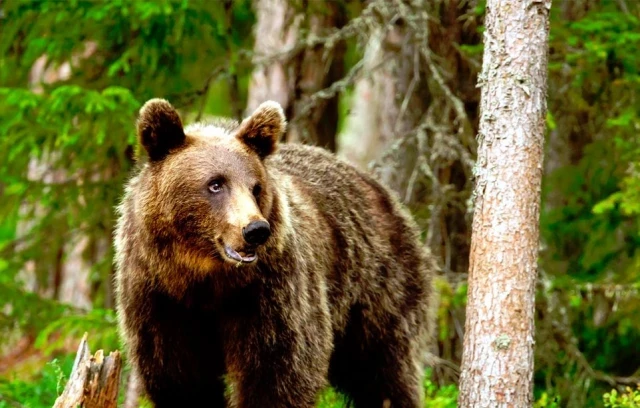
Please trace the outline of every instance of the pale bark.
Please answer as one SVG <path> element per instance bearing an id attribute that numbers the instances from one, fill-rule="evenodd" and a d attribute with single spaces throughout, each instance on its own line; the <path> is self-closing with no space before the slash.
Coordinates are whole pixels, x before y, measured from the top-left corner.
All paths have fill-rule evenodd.
<path id="1" fill-rule="evenodd" d="M 60 236 L 60 241 L 55 243 L 56 247 L 46 247 L 41 250 L 41 258 L 27 260 L 19 274 L 19 278 L 24 284 L 26 290 L 37 292 L 42 296 L 51 297 L 81 309 L 90 309 L 92 305 L 91 301 L 90 272 L 95 259 L 87 258 L 85 254 L 90 245 L 95 244 L 85 233 L 73 232 L 68 236 L 59 230 L 54 232 Z M 43 93 L 42 84 L 51 84 L 69 79 L 73 67 L 77 65 L 81 59 L 89 58 L 96 50 L 97 46 L 95 42 L 87 42 L 82 53 L 74 54 L 70 60 L 57 66 L 50 63 L 46 54 L 37 59 L 31 68 L 29 82 L 31 90 L 36 93 Z M 72 175 L 55 165 L 62 160 L 58 152 L 52 152 L 39 157 L 33 157 L 29 162 L 27 173 L 28 180 L 54 186 L 63 183 L 78 175 Z M 50 210 L 38 202 L 32 206 L 25 204 L 21 206 L 20 213 L 23 218 L 17 225 L 17 235 L 19 239 L 25 239 Z M 102 237 L 97 244 L 109 242 L 109 237 Z M 28 245 L 18 245 L 17 250 L 22 249 Z M 46 275 L 47 280 L 37 278 Z"/>
<path id="2" fill-rule="evenodd" d="M 468 297 L 459 403 L 460 407 L 532 407 L 534 339 L 534 308 L 539 238 L 539 220 L 547 87 L 547 62 L 550 0 L 525 1 L 517 0 L 487 0 L 487 9 L 483 71 L 478 83 L 482 86 L 480 113 L 479 148 L 476 172 L 475 201 L 471 250 Z"/>
<path id="3" fill-rule="evenodd" d="M 80 233 L 71 233 L 69 237 L 65 237 L 68 231 L 60 230 L 54 231 L 61 239 L 52 246 L 43 247 L 40 253 L 42 257 L 38 259 L 31 259 L 25 262 L 18 276 L 26 290 L 36 292 L 43 296 L 56 299 L 64 303 L 70 304 L 78 308 L 91 309 L 91 292 L 89 275 L 92 265 L 91 259 L 87 259 L 84 255 L 91 240 L 85 235 Z M 30 160 L 27 177 L 30 181 L 42 183 L 53 186 L 59 185 L 69 179 L 69 175 L 66 171 L 56 168 L 50 164 L 59 160 L 59 155 L 49 154 L 38 159 L 34 158 Z M 17 225 L 17 237 L 24 239 L 33 233 L 33 229 L 47 214 L 49 209 L 39 203 L 31 205 L 23 204 L 19 212 L 23 218 Z M 15 247 L 19 251 L 32 244 L 30 240 Z M 39 280 L 38 276 L 46 276 L 46 280 Z"/>
<path id="4" fill-rule="evenodd" d="M 379 29 L 373 32 L 367 44 L 363 61 L 363 72 L 368 73 L 357 81 L 351 111 L 347 119 L 345 132 L 340 136 L 339 152 L 346 159 L 362 169 L 367 169 L 372 162 L 380 160 L 385 153 L 392 153 L 394 159 L 376 168 L 374 172 L 382 182 L 393 190 L 409 204 L 413 192 L 406 192 L 408 181 L 416 164 L 417 150 L 413 140 L 391 151 L 393 143 L 405 137 L 419 125 L 421 117 L 426 110 L 426 105 L 430 102 L 426 81 L 419 81 L 420 61 L 417 57 L 418 49 L 407 41 L 407 34 L 402 27 L 396 26 L 388 30 Z"/>
<path id="5" fill-rule="evenodd" d="M 313 37 L 324 37 L 333 29 L 342 25 L 341 16 L 336 2 L 311 2 L 302 9 L 296 9 L 289 0 L 256 0 L 255 6 L 257 17 L 254 50 L 256 66 L 252 75 L 249 88 L 246 115 L 250 114 L 261 103 L 267 100 L 275 100 L 283 106 L 289 120 L 286 139 L 290 141 L 313 143 L 335 151 L 335 138 L 338 121 L 338 101 L 337 96 L 330 98 L 311 101 L 311 96 L 342 77 L 344 44 L 340 42 L 332 45 L 333 49 L 328 51 L 323 47 L 301 47 L 305 39 L 300 35 L 303 29 Z"/>
<path id="6" fill-rule="evenodd" d="M 140 404 L 140 398 L 143 393 L 142 390 L 142 386 L 140 382 L 139 376 L 132 373 L 129 375 L 124 399 L 123 408 L 138 408 Z"/>
<path id="7" fill-rule="evenodd" d="M 118 350 L 105 357 L 102 350 L 98 350 L 95 354 L 91 355 L 87 341 L 87 335 L 85 334 L 79 346 L 72 371 L 68 382 L 62 394 L 56 400 L 52 408 L 116 408 L 122 362 Z"/>

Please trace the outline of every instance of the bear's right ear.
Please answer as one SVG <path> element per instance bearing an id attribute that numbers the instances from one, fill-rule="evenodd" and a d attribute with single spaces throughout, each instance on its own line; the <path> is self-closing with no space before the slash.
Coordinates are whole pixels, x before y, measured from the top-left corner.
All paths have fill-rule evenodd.
<path id="1" fill-rule="evenodd" d="M 154 98 L 146 102 L 140 110 L 139 117 L 137 123 L 137 131 L 139 140 L 146 150 L 151 161 L 159 161 L 166 157 L 171 150 L 182 145 L 186 138 L 181 120 L 176 110 L 169 102 L 163 99 Z"/>

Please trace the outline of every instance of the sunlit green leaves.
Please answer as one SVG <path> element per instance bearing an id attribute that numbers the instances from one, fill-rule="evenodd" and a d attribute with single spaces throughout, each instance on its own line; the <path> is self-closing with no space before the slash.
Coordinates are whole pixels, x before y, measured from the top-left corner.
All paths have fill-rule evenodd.
<path id="1" fill-rule="evenodd" d="M 543 210 L 541 214 L 541 233 L 546 248 L 541 253 L 541 268 L 549 274 L 557 293 L 564 297 L 562 304 L 570 307 L 552 317 L 557 320 L 565 320 L 572 335 L 579 339 L 578 347 L 593 368 L 600 370 L 616 370 L 638 357 L 625 342 L 637 340 L 640 326 L 633 317 L 635 311 L 633 299 L 619 300 L 598 292 L 587 295 L 573 291 L 580 285 L 605 285 L 619 284 L 632 287 L 637 282 L 640 257 L 640 178 L 636 163 L 640 163 L 640 140 L 638 136 L 640 113 L 640 53 L 640 29 L 638 4 L 627 2 L 629 9 L 625 10 L 618 1 L 604 0 L 587 9 L 579 8 L 578 3 L 566 2 L 560 7 L 552 7 L 549 76 L 548 155 L 545 159 L 554 170 L 543 181 Z M 552 346 L 540 343 L 539 359 L 544 359 L 546 383 L 540 382 L 541 387 L 552 385 L 564 399 L 574 398 L 577 379 L 584 368 L 561 346 L 551 360 L 549 353 Z M 595 390 L 603 384 L 582 382 L 589 395 L 584 397 L 590 407 L 596 398 L 600 401 L 603 390 Z M 603 302 L 598 305 L 609 313 L 606 318 L 597 318 L 602 310 L 596 310 L 595 298 Z M 618 334 L 624 328 L 625 336 Z"/>
<path id="2" fill-rule="evenodd" d="M 634 389 L 630 387 L 626 387 L 624 392 L 620 394 L 615 388 L 610 392 L 603 395 L 604 406 L 614 408 L 636 408 L 640 407 L 640 385 Z"/>
<path id="3" fill-rule="evenodd" d="M 27 381 L 19 378 L 9 379 L 0 379 L 0 408 L 13 408 L 18 407 L 41 408 L 49 408 L 58 396 L 62 393 L 67 379 L 64 373 L 70 371 L 73 363 L 73 355 L 69 355 L 60 360 L 54 359 L 43 366 L 43 368 L 36 373 L 35 378 L 31 378 Z"/>
<path id="4" fill-rule="evenodd" d="M 0 174 L 12 173 L 17 169 L 11 164 L 16 164 L 24 173 L 26 163 L 35 157 L 43 157 L 55 151 L 61 162 L 61 168 L 68 170 L 86 168 L 84 160 L 91 160 L 95 163 L 106 160 L 115 151 L 123 152 L 133 141 L 135 114 L 140 105 L 131 92 L 123 88 L 107 88 L 102 91 L 87 90 L 77 85 L 56 87 L 49 95 L 37 95 L 25 90 L 0 88 L 0 94 L 5 96 L 0 103 L 0 162 L 7 164 L 0 169 Z M 78 143 L 82 145 L 81 149 L 84 154 L 76 163 L 68 161 L 78 156 L 77 151 Z M 107 133 L 112 136 L 105 141 Z M 56 163 L 49 163 L 55 167 Z M 112 153 L 107 152 L 110 148 Z"/>

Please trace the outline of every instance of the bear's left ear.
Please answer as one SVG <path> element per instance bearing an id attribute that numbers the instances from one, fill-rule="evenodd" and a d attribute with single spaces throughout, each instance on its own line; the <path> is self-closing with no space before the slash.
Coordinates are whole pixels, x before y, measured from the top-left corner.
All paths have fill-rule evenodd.
<path id="1" fill-rule="evenodd" d="M 175 108 L 167 101 L 163 99 L 155 98 L 146 102 L 140 110 L 137 126 L 139 140 L 147 152 L 151 161 L 159 161 L 166 157 L 172 149 L 180 146 L 185 143 L 186 138 L 181 120 Z"/>
<path id="2" fill-rule="evenodd" d="M 282 108 L 279 103 L 272 101 L 267 101 L 259 105 L 252 115 L 245 119 L 240 125 L 236 134 L 241 141 L 255 152 L 262 160 L 275 151 L 276 145 L 286 128 L 286 119 Z"/>

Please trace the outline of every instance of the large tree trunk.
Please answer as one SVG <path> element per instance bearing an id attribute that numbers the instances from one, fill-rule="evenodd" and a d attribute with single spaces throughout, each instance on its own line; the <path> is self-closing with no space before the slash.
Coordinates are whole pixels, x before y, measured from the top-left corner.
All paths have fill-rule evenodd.
<path id="1" fill-rule="evenodd" d="M 478 160 L 476 172 L 475 201 L 470 262 L 469 289 L 459 403 L 460 407 L 532 407 L 534 339 L 534 309 L 539 239 L 539 217 L 546 107 L 548 38 L 550 0 L 527 1 L 513 0 L 487 0 L 487 9 L 483 71 L 478 83 L 482 86 Z"/>
<path id="2" fill-rule="evenodd" d="M 251 78 L 246 112 L 251 113 L 262 102 L 270 99 L 279 102 L 285 110 L 289 123 L 286 136 L 286 140 L 316 144 L 334 151 L 336 146 L 335 139 L 338 122 L 338 100 L 337 95 L 327 98 L 314 98 L 314 94 L 341 78 L 343 74 L 344 42 L 329 45 L 334 48 L 327 51 L 326 46 L 304 47 L 306 39 L 302 37 L 301 32 L 306 31 L 313 37 L 325 37 L 334 29 L 343 25 L 344 13 L 339 10 L 340 4 L 336 2 L 306 2 L 297 6 L 288 0 L 256 0 L 255 5 L 257 17 L 254 51 L 256 67 Z"/>

